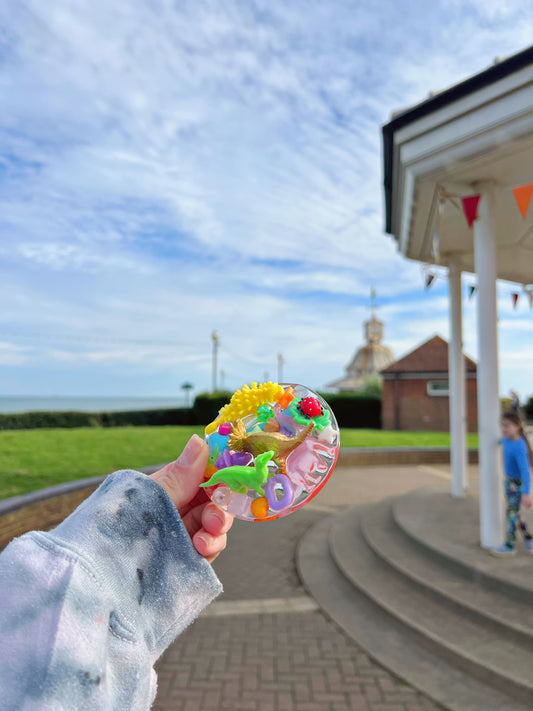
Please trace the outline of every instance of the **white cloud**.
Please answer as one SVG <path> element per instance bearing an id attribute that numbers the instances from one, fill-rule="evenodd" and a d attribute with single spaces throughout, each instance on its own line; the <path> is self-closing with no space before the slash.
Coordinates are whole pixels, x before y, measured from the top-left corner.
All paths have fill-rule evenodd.
<path id="1" fill-rule="evenodd" d="M 511 3 L 483 5 L 474 0 L 463 10 L 452 0 L 444 7 L 415 2 L 409 11 L 391 0 L 379 5 L 352 1 L 230 2 L 115 2 L 57 0 L 50 6 L 32 0 L 24 5 L 8 0 L 0 9 L 2 39 L 0 137 L 0 287 L 5 308 L 0 325 L 23 329 L 13 342 L 33 345 L 25 356 L 32 369 L 56 363 L 79 368 L 80 377 L 124 364 L 147 373 L 176 371 L 209 383 L 209 335 L 216 326 L 228 350 L 220 354 L 230 380 L 275 367 L 275 354 L 282 350 L 293 371 L 319 385 L 339 375 L 360 340 L 371 286 L 384 302 L 380 312 L 386 321 L 386 340 L 397 351 L 411 348 L 435 332 L 447 335 L 446 292 L 424 294 L 420 267 L 399 257 L 394 241 L 383 233 L 380 126 L 394 109 L 423 99 L 431 89 L 442 89 L 487 66 L 496 54 L 510 54 L 529 42 L 532 26 Z M 466 346 L 475 352 L 474 309 L 465 308 Z M 501 304 L 502 331 L 519 328 L 509 307 Z M 517 313 L 527 319 L 522 303 Z"/>

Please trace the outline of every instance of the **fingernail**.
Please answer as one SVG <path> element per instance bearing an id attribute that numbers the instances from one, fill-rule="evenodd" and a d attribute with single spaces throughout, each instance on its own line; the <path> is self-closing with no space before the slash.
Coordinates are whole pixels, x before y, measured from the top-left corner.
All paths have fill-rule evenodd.
<path id="1" fill-rule="evenodd" d="M 200 534 L 197 534 L 195 537 L 195 541 L 200 540 L 203 542 L 207 549 L 208 543 L 208 542 L 204 536 Z"/>
<path id="2" fill-rule="evenodd" d="M 223 526 L 225 522 L 225 518 L 224 513 L 220 512 L 213 511 L 209 513 L 209 518 L 212 518 L 214 523 L 215 522 L 219 525 Z"/>
<path id="3" fill-rule="evenodd" d="M 192 466 L 198 458 L 202 452 L 203 446 L 203 440 L 196 434 L 191 437 L 183 451 L 177 460 L 180 465 L 187 466 Z"/>

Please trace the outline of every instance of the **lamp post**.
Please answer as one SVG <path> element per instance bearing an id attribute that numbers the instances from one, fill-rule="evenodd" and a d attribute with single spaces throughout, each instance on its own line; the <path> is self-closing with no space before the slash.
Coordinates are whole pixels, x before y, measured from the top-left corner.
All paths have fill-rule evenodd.
<path id="1" fill-rule="evenodd" d="M 218 331 L 214 330 L 211 337 L 213 346 L 212 347 L 212 391 L 215 392 L 217 391 L 217 360 L 218 356 L 219 336 Z"/>
<path id="2" fill-rule="evenodd" d="M 284 382 L 283 381 L 283 371 L 284 359 L 282 354 L 278 352 L 277 358 L 278 368 L 277 375 L 277 379 L 278 383 Z"/>

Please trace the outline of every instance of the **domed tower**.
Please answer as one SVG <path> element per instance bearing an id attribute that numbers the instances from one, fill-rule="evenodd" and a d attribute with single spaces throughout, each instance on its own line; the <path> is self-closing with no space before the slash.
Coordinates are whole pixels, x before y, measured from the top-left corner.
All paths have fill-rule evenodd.
<path id="1" fill-rule="evenodd" d="M 395 362 L 395 358 L 391 350 L 380 342 L 383 340 L 384 323 L 376 317 L 374 312 L 375 306 L 375 295 L 373 291 L 371 297 L 372 301 L 371 306 L 372 312 L 370 320 L 364 322 L 364 335 L 366 343 L 358 349 L 346 369 L 345 377 L 327 384 L 327 388 L 342 391 L 356 391 L 362 389 L 370 379 L 380 378 L 379 372 Z"/>

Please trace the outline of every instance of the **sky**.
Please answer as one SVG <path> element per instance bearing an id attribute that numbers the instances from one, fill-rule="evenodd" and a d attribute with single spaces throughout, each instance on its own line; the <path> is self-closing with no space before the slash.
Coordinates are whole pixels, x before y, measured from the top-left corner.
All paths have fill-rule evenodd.
<path id="1" fill-rule="evenodd" d="M 277 354 L 284 356 L 283 380 L 318 388 L 339 377 L 363 340 L 363 321 L 368 318 L 371 287 L 377 291 L 378 316 L 385 322 L 385 342 L 398 358 L 436 333 L 448 338 L 447 281 L 439 277 L 426 292 L 421 265 L 402 258 L 384 227 L 381 127 L 393 113 L 490 66 L 494 59 L 525 49 L 533 35 L 533 22 L 521 3 L 510 0 L 408 0 L 180 0 L 49 0 L 4 0 L 0 5 L 0 368 L 0 395 L 180 396 L 183 382 L 193 383 L 196 392 L 212 387 L 212 331 L 219 332 L 218 383 L 232 390 L 249 381 L 278 378 Z M 500 391 L 514 388 L 525 398 L 533 393 L 533 313 L 523 297 L 513 311 L 510 284 L 499 285 Z M 477 359 L 475 298 L 464 302 L 465 352 Z M 464 275 L 465 298 L 474 277 Z"/>

